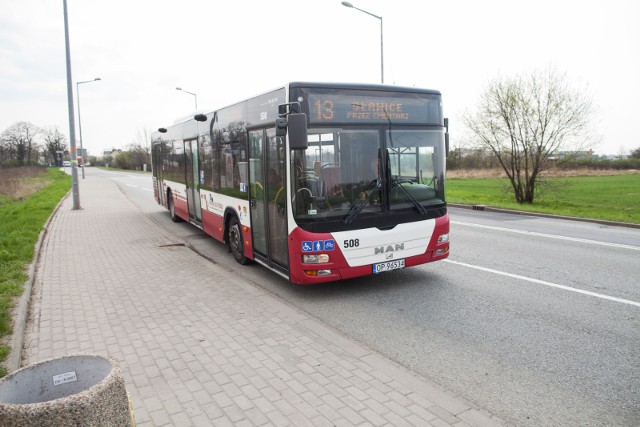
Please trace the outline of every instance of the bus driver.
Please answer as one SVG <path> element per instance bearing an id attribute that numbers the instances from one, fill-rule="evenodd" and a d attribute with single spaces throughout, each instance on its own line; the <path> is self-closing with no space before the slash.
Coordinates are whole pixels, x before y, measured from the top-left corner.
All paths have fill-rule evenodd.
<path id="1" fill-rule="evenodd" d="M 372 181 L 367 180 L 365 184 L 364 190 L 360 192 L 359 197 L 360 200 L 368 199 L 370 203 L 379 203 L 381 198 L 380 195 L 382 188 L 382 173 L 379 158 L 377 157 L 372 160 L 370 164 L 371 170 L 374 173 L 375 177 Z"/>

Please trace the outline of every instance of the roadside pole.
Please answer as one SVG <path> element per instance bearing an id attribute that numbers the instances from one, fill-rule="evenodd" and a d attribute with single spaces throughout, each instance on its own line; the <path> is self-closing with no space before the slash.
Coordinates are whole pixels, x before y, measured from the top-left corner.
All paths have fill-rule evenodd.
<path id="1" fill-rule="evenodd" d="M 70 134 L 70 150 L 71 160 L 72 182 L 73 204 L 73 210 L 81 209 L 80 204 L 77 165 L 77 157 L 75 135 L 74 108 L 73 103 L 73 91 L 71 70 L 70 49 L 68 25 L 67 1 L 63 0 L 64 18 L 66 53 L 67 84 L 69 120 Z"/>

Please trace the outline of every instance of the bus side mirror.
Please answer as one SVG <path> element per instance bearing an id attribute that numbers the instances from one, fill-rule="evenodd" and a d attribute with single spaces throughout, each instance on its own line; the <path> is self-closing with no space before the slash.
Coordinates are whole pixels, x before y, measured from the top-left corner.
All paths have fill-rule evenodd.
<path id="1" fill-rule="evenodd" d="M 449 122 L 448 118 L 444 118 L 445 134 L 445 154 L 447 158 L 449 155 L 449 131 L 448 133 L 449 127 Z"/>
<path id="2" fill-rule="evenodd" d="M 445 149 L 446 157 L 450 156 L 449 155 L 449 132 L 445 133 Z"/>
<path id="3" fill-rule="evenodd" d="M 289 145 L 291 149 L 298 150 L 306 150 L 308 146 L 307 125 L 306 114 L 302 113 L 289 113 L 286 118 L 276 118 L 276 136 L 282 137 L 286 135 L 288 130 L 289 138 Z"/>
<path id="4" fill-rule="evenodd" d="M 276 121 L 276 136 L 278 137 L 282 137 L 286 136 L 287 130 L 287 122 L 286 118 L 277 118 Z"/>
<path id="5" fill-rule="evenodd" d="M 308 147 L 307 124 L 306 114 L 302 113 L 292 113 L 288 115 L 288 121 L 289 143 L 291 149 L 302 150 L 306 150 Z"/>

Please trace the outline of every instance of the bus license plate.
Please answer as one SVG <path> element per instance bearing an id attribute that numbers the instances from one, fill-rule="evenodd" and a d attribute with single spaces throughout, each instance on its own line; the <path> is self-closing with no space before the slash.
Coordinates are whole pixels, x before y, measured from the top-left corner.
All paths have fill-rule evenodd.
<path id="1" fill-rule="evenodd" d="M 373 273 L 376 274 L 383 272 L 392 270 L 401 269 L 405 267 L 405 259 L 401 259 L 397 260 L 373 264 Z"/>

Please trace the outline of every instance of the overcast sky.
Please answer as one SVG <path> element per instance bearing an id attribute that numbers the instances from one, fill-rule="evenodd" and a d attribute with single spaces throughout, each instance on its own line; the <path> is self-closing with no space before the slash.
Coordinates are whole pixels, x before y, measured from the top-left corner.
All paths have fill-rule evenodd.
<path id="1" fill-rule="evenodd" d="M 68 0 L 73 87 L 76 82 L 101 77 L 101 81 L 80 85 L 83 144 L 91 155 L 100 155 L 105 149 L 125 147 L 149 132 L 194 112 L 194 96 L 176 90 L 176 86 L 197 94 L 198 109 L 209 111 L 278 87 L 288 81 L 327 81 L 376 83 L 380 81 L 380 20 L 341 5 L 341 0 Z M 445 116 L 450 117 L 452 145 L 459 146 L 465 138 L 460 114 L 476 105 L 480 93 L 490 79 L 552 67 L 569 75 L 577 87 L 588 87 L 601 116 L 596 128 L 603 138 L 601 146 L 592 148 L 598 153 L 616 154 L 640 147 L 640 0 L 458 0 L 436 1 L 414 0 L 352 0 L 353 5 L 383 17 L 385 83 L 436 89 L 443 93 Z M 0 0 L 0 133 L 17 121 L 29 121 L 40 127 L 56 127 L 69 136 L 63 9 L 63 0 Z"/>

